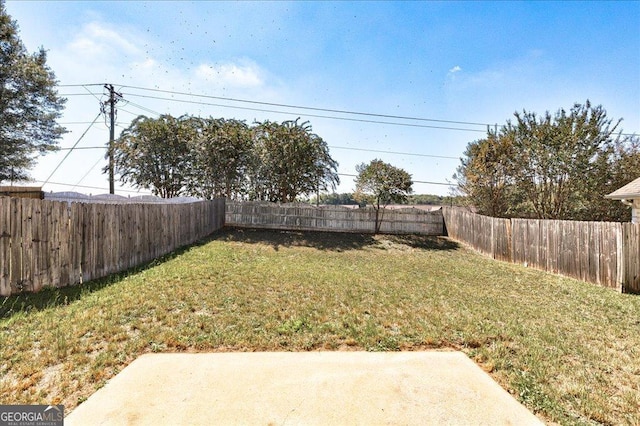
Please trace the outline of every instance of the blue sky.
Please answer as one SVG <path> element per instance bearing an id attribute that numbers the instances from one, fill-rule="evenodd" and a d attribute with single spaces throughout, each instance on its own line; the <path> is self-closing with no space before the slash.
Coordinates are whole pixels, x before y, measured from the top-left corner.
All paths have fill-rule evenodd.
<path id="1" fill-rule="evenodd" d="M 640 133 L 640 2 L 188 2 L 6 1 L 6 10 L 18 22 L 21 38 L 31 52 L 41 46 L 48 50 L 48 61 L 69 101 L 62 121 L 69 130 L 60 147 L 72 147 L 87 130 L 77 147 L 105 146 L 109 133 L 102 116 L 90 127 L 100 111 L 99 102 L 105 99 L 101 83 L 112 83 L 123 95 L 117 118 L 117 134 L 139 114 L 154 116 L 158 113 L 185 114 L 254 120 L 309 119 L 315 132 L 327 142 L 343 176 L 338 192 L 352 192 L 356 164 L 379 158 L 409 172 L 417 182 L 454 183 L 452 177 L 467 143 L 485 136 L 486 124 L 504 124 L 517 111 L 552 112 L 586 100 L 603 105 L 612 119 L 623 118 L 624 133 Z M 108 192 L 103 149 L 74 150 L 44 186 L 47 191 L 74 190 L 94 194 Z M 287 105 L 419 118 L 419 121 L 317 111 L 164 93 L 169 91 Z M 43 157 L 31 174 L 36 181 L 46 181 L 68 150 Z M 448 186 L 416 182 L 414 192 L 448 195 Z M 116 192 L 126 195 L 131 188 L 117 186 Z M 429 120 L 440 120 L 474 124 L 449 123 Z M 84 87 L 62 86 L 96 84 Z"/>

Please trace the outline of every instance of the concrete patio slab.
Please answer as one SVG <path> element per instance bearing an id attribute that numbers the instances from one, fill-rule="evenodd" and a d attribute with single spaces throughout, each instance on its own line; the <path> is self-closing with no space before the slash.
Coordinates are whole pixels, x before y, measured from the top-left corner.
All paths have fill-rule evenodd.
<path id="1" fill-rule="evenodd" d="M 67 416 L 66 425 L 352 425 L 541 425 L 541 421 L 504 390 L 462 352 L 311 352 L 297 353 L 268 352 L 264 353 L 191 353 L 147 354 L 137 359 Z"/>

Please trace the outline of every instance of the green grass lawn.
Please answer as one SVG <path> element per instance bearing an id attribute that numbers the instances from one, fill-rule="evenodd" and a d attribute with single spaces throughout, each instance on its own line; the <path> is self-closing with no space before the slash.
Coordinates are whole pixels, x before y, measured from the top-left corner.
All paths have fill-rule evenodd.
<path id="1" fill-rule="evenodd" d="M 456 349 L 466 353 L 521 402 L 547 420 L 562 423 L 640 424 L 640 296 L 623 295 L 594 285 L 488 259 L 445 238 L 409 236 L 405 237 L 263 231 L 226 229 L 204 242 L 128 274 L 72 288 L 0 299 L 0 404 L 35 403 L 61 403 L 71 410 L 142 353 L 182 351 L 280 351 L 347 350 L 390 351 L 401 350 Z"/>

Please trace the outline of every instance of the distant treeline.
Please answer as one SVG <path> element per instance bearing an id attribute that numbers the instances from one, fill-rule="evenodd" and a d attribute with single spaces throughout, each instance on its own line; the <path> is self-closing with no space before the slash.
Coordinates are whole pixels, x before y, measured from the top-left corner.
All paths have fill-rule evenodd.
<path id="1" fill-rule="evenodd" d="M 458 206 L 465 205 L 466 197 L 460 196 L 444 196 L 429 194 L 414 194 L 407 197 L 406 205 L 425 205 Z M 358 201 L 354 198 L 354 193 L 334 193 L 330 194 L 320 194 L 319 204 L 332 205 L 359 205 Z M 317 204 L 317 197 L 312 197 L 306 201 L 312 204 Z"/>

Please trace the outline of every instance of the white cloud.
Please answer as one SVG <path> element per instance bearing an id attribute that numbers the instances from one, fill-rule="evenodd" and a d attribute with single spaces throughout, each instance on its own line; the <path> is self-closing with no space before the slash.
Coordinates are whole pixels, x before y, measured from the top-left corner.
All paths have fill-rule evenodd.
<path id="1" fill-rule="evenodd" d="M 138 55 L 141 53 L 139 48 L 125 37 L 122 32 L 111 28 L 106 24 L 94 21 L 84 25 L 77 35 L 68 45 L 68 49 L 80 58 L 93 57 L 118 54 L 118 56 L 127 55 Z"/>
<path id="2" fill-rule="evenodd" d="M 457 65 L 455 66 L 449 70 L 449 73 L 453 74 L 458 72 L 462 71 L 462 68 L 459 66 Z"/>
<path id="3" fill-rule="evenodd" d="M 201 64 L 196 70 L 196 77 L 218 85 L 236 87 L 258 87 L 264 85 L 263 73 L 257 65 L 251 63 L 243 64 L 237 64 L 229 61 L 228 63 L 211 65 L 209 64 Z"/>

